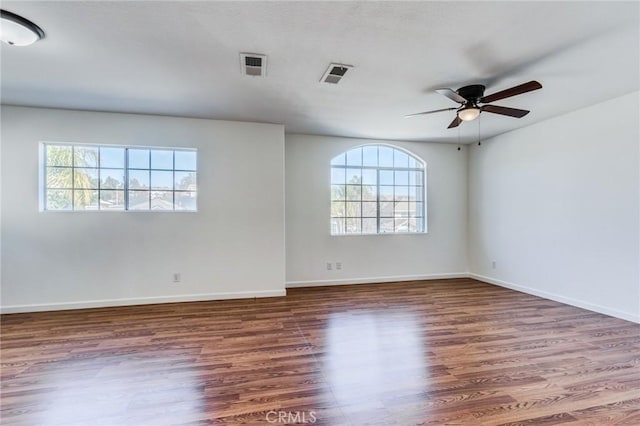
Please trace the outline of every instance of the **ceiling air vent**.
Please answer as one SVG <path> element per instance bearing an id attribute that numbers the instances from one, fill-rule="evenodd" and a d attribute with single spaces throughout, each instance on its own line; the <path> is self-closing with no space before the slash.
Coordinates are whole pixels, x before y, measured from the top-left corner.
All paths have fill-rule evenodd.
<path id="1" fill-rule="evenodd" d="M 266 77 L 266 66 L 267 56 L 260 54 L 244 53 L 240 53 L 241 71 L 242 75 Z"/>
<path id="2" fill-rule="evenodd" d="M 337 84 L 343 78 L 346 73 L 352 66 L 350 65 L 331 63 L 326 71 L 322 77 L 320 81 L 326 83 Z"/>

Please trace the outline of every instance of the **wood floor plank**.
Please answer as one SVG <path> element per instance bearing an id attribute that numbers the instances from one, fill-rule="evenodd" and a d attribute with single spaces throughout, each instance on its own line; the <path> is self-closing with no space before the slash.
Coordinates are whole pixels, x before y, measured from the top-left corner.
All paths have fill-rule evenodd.
<path id="1" fill-rule="evenodd" d="M 292 289 L 282 298 L 182 303 L 5 315 L 1 316 L 0 357 L 1 366 L 0 423 L 4 425 L 222 425 L 264 424 L 282 414 L 285 424 L 309 423 L 311 414 L 316 425 L 571 425 L 640 424 L 640 325 L 468 279 L 443 280 Z"/>

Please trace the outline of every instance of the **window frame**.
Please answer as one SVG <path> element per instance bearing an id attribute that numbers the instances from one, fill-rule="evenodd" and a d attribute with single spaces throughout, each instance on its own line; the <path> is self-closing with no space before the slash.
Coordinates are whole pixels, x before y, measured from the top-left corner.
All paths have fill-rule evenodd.
<path id="1" fill-rule="evenodd" d="M 199 157 L 197 148 L 187 147 L 107 144 L 76 142 L 39 141 L 39 211 L 45 213 L 81 213 L 85 212 L 92 213 L 96 212 L 135 213 L 197 213 L 199 209 L 198 197 L 199 191 Z M 171 171 L 173 175 L 173 189 L 154 190 L 156 191 L 172 192 L 172 209 L 152 209 L 151 204 L 151 197 L 148 209 L 131 209 L 129 205 L 129 192 L 135 191 L 130 188 L 129 177 L 129 170 L 147 170 L 151 176 L 151 171 Z M 84 189 L 75 187 L 75 170 L 86 168 L 75 166 L 75 148 L 86 148 L 96 148 L 99 152 L 95 167 L 88 167 L 97 171 L 97 188 L 88 190 L 94 190 L 98 192 L 97 199 L 97 209 L 74 209 L 75 191 Z M 71 209 L 47 209 L 47 192 L 56 188 L 49 188 L 47 179 L 49 167 L 59 167 L 71 170 L 71 188 L 63 188 L 72 192 Z M 49 166 L 47 155 L 47 146 L 67 146 L 72 147 L 72 161 L 71 166 Z M 123 167 L 101 167 L 100 160 L 100 148 L 110 148 L 123 149 Z M 123 209 L 100 209 L 101 193 L 103 191 L 123 191 Z M 109 188 L 101 188 L 101 170 L 122 170 L 123 176 L 123 183 L 122 188 L 115 189 Z M 172 169 L 162 169 L 152 168 L 151 158 L 153 150 L 172 151 Z M 145 169 L 135 168 L 129 169 L 129 150 L 149 150 L 149 166 Z M 194 152 L 196 156 L 195 170 L 176 169 L 175 153 L 180 151 L 185 152 Z M 175 175 L 180 172 L 194 173 L 196 182 L 194 190 L 176 190 Z M 195 193 L 195 207 L 191 209 L 177 209 L 175 203 L 176 193 Z M 150 179 L 148 189 L 138 191 L 148 191 L 150 197 L 153 191 Z"/>
<path id="2" fill-rule="evenodd" d="M 382 143 L 369 143 L 355 146 L 345 150 L 331 158 L 329 162 L 329 202 L 330 206 L 329 213 L 329 230 L 332 237 L 395 235 L 420 235 L 428 233 L 427 218 L 427 163 L 419 157 L 406 149 L 394 145 Z M 346 194 L 346 189 L 349 184 L 346 175 L 348 169 L 360 169 L 363 177 L 363 170 L 375 170 L 376 178 L 376 184 L 364 184 L 362 176 L 359 185 L 360 187 L 369 186 L 375 186 L 376 192 L 375 204 L 376 208 L 376 232 L 363 232 L 363 219 L 374 219 L 368 216 L 363 216 L 363 196 L 360 194 L 360 215 L 354 219 L 360 219 L 360 232 L 334 233 L 333 219 L 344 219 L 346 228 L 346 220 L 350 218 L 346 213 L 348 198 Z M 397 187 L 412 187 L 421 188 L 420 200 L 413 202 L 422 204 L 420 215 L 407 216 L 408 219 L 421 220 L 421 229 L 414 231 L 381 231 L 381 220 L 389 217 L 382 216 L 381 205 L 386 200 L 381 200 L 381 194 L 380 187 L 392 186 L 394 194 L 392 200 L 386 202 L 394 203 L 394 210 L 396 202 L 395 193 Z M 418 167 L 409 167 L 409 161 L 407 167 L 397 166 L 380 166 L 380 147 L 389 148 L 394 152 L 394 164 L 396 151 L 402 152 L 417 163 Z M 364 150 L 361 158 L 360 165 L 350 165 L 348 159 L 348 153 L 354 150 L 366 148 L 367 147 L 377 147 L 377 166 L 364 166 Z M 396 185 L 395 178 L 397 171 L 418 172 L 422 173 L 422 179 L 419 185 L 410 185 L 408 181 L 407 185 Z M 393 171 L 394 181 L 392 185 L 386 185 L 381 183 L 380 175 L 381 171 Z M 341 217 L 333 215 L 333 202 L 344 201 L 345 205 L 345 215 Z M 345 184 L 335 184 L 332 177 L 334 169 L 340 169 L 345 171 Z M 345 186 L 345 200 L 334 200 L 333 186 Z M 337 165 L 333 162 L 341 156 L 345 156 L 344 164 Z M 394 212 L 394 230 L 396 217 Z"/>

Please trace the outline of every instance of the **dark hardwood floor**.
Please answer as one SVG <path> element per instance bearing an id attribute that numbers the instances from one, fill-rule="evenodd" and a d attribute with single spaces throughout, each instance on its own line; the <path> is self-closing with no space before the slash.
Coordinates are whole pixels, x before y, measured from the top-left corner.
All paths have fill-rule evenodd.
<path id="1" fill-rule="evenodd" d="M 640 325 L 467 279 L 292 289 L 286 298 L 169 304 L 10 315 L 2 316 L 1 356 L 2 368 L 1 421 L 7 425 L 172 425 L 313 423 L 327 425 L 546 425 L 557 424 L 596 425 L 640 425 Z"/>

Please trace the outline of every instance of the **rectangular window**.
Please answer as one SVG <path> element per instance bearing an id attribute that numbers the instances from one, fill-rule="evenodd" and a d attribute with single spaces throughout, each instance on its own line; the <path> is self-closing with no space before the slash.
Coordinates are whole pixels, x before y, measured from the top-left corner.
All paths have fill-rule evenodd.
<path id="1" fill-rule="evenodd" d="M 197 153 L 196 149 L 104 146 L 72 144 L 43 143 L 43 181 L 42 190 L 43 210 L 52 211 L 120 211 L 128 210 L 137 211 L 197 211 Z"/>

